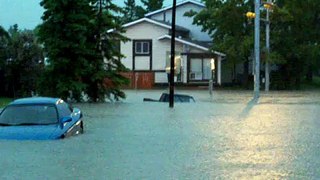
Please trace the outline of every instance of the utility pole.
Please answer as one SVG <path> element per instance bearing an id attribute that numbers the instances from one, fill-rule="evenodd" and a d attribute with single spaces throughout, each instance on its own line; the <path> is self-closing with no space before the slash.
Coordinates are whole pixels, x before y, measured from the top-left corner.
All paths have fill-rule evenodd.
<path id="1" fill-rule="evenodd" d="M 255 99 L 259 98 L 260 94 L 260 0 L 255 0 L 255 38 L 254 48 L 255 56 L 255 63 L 254 86 L 254 97 Z"/>
<path id="2" fill-rule="evenodd" d="M 268 92 L 270 88 L 270 66 L 269 62 L 270 48 L 270 17 L 270 8 L 266 8 L 267 13 L 266 16 L 266 48 L 266 54 L 265 71 L 265 91 Z M 267 3 L 271 3 L 270 0 L 267 0 Z"/>
<path id="3" fill-rule="evenodd" d="M 172 16 L 172 20 L 171 37 L 171 54 L 170 71 L 170 76 L 169 87 L 170 91 L 169 96 L 169 107 L 172 108 L 174 107 L 174 71 L 175 61 L 174 63 L 175 57 L 175 34 L 176 16 L 176 0 L 173 0 Z"/>

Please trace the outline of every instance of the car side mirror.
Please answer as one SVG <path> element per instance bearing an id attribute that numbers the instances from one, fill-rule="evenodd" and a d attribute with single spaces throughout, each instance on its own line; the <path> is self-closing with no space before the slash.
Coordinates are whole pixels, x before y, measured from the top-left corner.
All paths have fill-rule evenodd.
<path id="1" fill-rule="evenodd" d="M 65 123 L 70 122 L 72 121 L 72 117 L 68 116 L 66 117 L 64 117 L 60 119 L 60 127 L 62 130 L 65 125 Z"/>
<path id="2" fill-rule="evenodd" d="M 72 117 L 67 116 L 67 117 L 60 118 L 62 119 L 60 120 L 62 124 L 69 122 L 73 121 L 72 120 Z"/>

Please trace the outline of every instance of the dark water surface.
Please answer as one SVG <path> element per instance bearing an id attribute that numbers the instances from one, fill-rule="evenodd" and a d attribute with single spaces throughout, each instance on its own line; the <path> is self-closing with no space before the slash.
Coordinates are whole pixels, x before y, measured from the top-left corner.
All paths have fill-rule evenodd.
<path id="1" fill-rule="evenodd" d="M 169 109 L 167 104 L 162 103 L 142 102 L 142 97 L 159 98 L 161 91 L 127 91 L 128 97 L 124 102 L 118 103 L 92 104 L 77 104 L 84 111 L 86 134 L 67 139 L 52 141 L 0 141 L 0 179 L 216 179 L 320 179 L 320 97 L 318 92 L 281 93 L 264 94 L 258 102 L 250 101 L 252 94 L 248 92 L 216 92 L 213 97 L 208 96 L 207 91 L 187 91 L 183 93 L 193 94 L 198 103 L 186 104 L 176 104 L 175 109 Z"/>

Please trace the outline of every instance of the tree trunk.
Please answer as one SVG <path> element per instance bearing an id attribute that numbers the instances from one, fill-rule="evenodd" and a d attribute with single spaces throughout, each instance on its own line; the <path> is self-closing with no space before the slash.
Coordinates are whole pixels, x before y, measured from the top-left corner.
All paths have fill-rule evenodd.
<path id="1" fill-rule="evenodd" d="M 309 65 L 308 70 L 306 75 L 306 79 L 308 82 L 312 82 L 313 80 L 313 72 L 312 67 L 313 66 Z"/>
<path id="2" fill-rule="evenodd" d="M 244 64 L 244 71 L 242 79 L 243 86 L 246 88 L 250 88 L 248 86 L 249 70 L 249 61 L 248 59 L 244 62 L 243 66 Z"/>
<path id="3" fill-rule="evenodd" d="M 232 85 L 235 85 L 236 81 L 236 65 L 234 62 L 233 67 L 233 72 L 232 81 Z"/>

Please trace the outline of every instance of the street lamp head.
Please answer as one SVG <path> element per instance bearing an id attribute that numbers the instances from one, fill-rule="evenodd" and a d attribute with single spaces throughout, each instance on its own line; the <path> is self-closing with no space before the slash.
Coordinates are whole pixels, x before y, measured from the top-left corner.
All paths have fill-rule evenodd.
<path id="1" fill-rule="evenodd" d="M 255 13 L 251 12 L 247 12 L 246 15 L 246 17 L 250 19 L 254 19 L 255 17 Z"/>
<path id="2" fill-rule="evenodd" d="M 266 9 L 271 10 L 274 6 L 274 4 L 273 3 L 265 2 L 264 4 L 263 2 L 263 7 Z"/>

